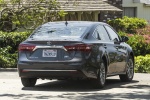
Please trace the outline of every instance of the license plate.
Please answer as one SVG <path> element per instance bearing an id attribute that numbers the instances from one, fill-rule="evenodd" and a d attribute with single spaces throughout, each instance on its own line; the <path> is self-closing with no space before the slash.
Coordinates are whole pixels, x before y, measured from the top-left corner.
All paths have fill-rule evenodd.
<path id="1" fill-rule="evenodd" d="M 57 50 L 51 50 L 47 49 L 49 50 L 45 49 L 47 50 L 43 50 L 43 55 L 41 56 L 46 57 L 57 57 Z"/>

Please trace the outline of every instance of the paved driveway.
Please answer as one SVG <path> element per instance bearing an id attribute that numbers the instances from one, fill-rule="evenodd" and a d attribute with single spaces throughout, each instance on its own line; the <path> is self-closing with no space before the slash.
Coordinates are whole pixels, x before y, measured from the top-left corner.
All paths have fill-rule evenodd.
<path id="1" fill-rule="evenodd" d="M 129 83 L 124 82 L 120 82 L 119 78 L 118 76 L 114 77 L 110 77 L 107 79 L 107 83 L 105 88 L 103 89 L 92 89 L 92 88 L 88 81 L 67 81 L 47 80 L 38 80 L 36 86 L 31 88 L 23 87 L 19 78 L 17 72 L 0 72 L 0 100 L 12 100 L 16 99 L 21 100 L 32 100 L 37 99 L 44 100 L 42 99 L 55 100 L 71 100 L 69 99 L 76 100 L 92 100 L 115 99 L 120 100 L 125 99 L 129 100 L 133 99 L 140 100 L 150 100 L 150 74 L 144 74 L 136 73 L 133 81 Z"/>

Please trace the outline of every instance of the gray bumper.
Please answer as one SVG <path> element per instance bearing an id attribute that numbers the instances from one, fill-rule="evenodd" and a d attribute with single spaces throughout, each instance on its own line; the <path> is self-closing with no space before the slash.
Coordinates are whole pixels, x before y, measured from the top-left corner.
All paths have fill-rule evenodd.
<path id="1" fill-rule="evenodd" d="M 85 65 L 85 63 L 79 62 L 72 63 L 68 62 L 63 63 L 59 62 L 60 63 L 56 62 L 50 63 L 46 62 L 44 63 L 38 62 L 34 63 L 24 62 L 19 62 L 18 64 L 18 68 L 19 76 L 22 77 L 28 77 L 33 78 L 31 77 L 42 78 L 56 79 L 63 78 L 94 78 L 97 76 L 95 75 L 87 72 L 89 71 L 85 70 L 87 69 Z"/>

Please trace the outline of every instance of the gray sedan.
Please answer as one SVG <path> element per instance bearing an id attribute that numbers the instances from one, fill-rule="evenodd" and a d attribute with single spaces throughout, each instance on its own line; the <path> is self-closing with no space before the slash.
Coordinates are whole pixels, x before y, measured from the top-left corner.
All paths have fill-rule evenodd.
<path id="1" fill-rule="evenodd" d="M 75 21 L 61 21 L 59 22 L 49 22 L 40 26 L 24 41 L 19 45 L 18 71 L 21 78 L 22 84 L 26 87 L 30 87 L 34 86 L 38 78 L 45 79 L 89 79 L 92 83 L 94 88 L 100 88 L 104 87 L 107 76 L 119 75 L 121 81 L 132 81 L 134 74 L 134 54 L 131 47 L 125 42 L 128 41 L 128 38 L 124 36 L 119 37 L 112 27 L 105 23 L 99 22 Z"/>

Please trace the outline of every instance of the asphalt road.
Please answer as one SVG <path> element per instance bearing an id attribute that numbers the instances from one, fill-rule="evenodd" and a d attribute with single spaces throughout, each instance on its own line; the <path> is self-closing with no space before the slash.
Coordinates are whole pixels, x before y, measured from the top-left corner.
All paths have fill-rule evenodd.
<path id="1" fill-rule="evenodd" d="M 30 87 L 26 88 L 22 86 L 20 79 L 17 72 L 1 72 L 0 70 L 0 100 L 34 100 L 38 99 L 42 100 L 46 99 L 47 100 L 93 100 L 108 100 L 112 99 L 116 100 L 120 100 L 124 99 L 129 100 L 135 99 L 136 100 L 150 100 L 150 74 L 144 74 L 136 73 L 133 81 L 129 83 L 123 82 L 120 81 L 118 76 L 114 77 L 109 77 L 107 80 L 107 82 L 105 88 L 101 89 L 93 89 L 91 85 L 88 81 L 67 81 L 47 80 L 38 80 L 36 86 L 34 87 L 28 88 Z"/>

